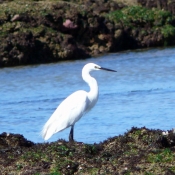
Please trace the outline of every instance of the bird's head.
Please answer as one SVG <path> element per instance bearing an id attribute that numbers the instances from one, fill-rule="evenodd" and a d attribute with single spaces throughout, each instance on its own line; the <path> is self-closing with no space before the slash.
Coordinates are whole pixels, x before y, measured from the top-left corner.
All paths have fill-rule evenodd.
<path id="1" fill-rule="evenodd" d="M 103 70 L 107 71 L 118 72 L 116 71 L 111 69 L 105 68 L 93 63 L 89 63 L 85 65 L 83 69 L 84 70 L 88 71 L 89 72 L 93 71 L 94 70 Z"/>

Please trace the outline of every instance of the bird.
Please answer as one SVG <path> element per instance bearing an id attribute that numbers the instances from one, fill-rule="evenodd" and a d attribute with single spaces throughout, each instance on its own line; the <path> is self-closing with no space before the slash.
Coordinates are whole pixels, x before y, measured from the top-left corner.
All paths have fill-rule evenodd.
<path id="1" fill-rule="evenodd" d="M 70 95 L 64 100 L 61 103 L 56 109 L 48 120 L 43 127 L 41 134 L 43 138 L 45 141 L 49 139 L 52 135 L 65 129 L 69 127 L 71 127 L 69 137 L 69 142 L 74 142 L 74 126 L 77 121 L 89 111 L 94 107 L 98 99 L 98 93 L 99 95 L 98 86 L 96 79 L 90 75 L 90 71 L 105 70 L 105 71 L 118 72 L 116 71 L 111 69 L 105 68 L 93 63 L 88 63 L 83 67 L 82 72 L 82 77 L 85 82 L 89 85 L 90 90 L 91 91 L 87 92 L 83 90 L 79 90 L 75 92 Z"/>

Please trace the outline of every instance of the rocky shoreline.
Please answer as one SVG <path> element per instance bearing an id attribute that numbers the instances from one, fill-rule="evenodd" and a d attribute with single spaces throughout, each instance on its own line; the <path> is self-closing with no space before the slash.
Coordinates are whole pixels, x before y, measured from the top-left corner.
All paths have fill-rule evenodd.
<path id="1" fill-rule="evenodd" d="M 151 47 L 175 45 L 175 1 L 161 0 L 154 1 L 146 0 L 131 0 L 127 1 L 115 0 L 87 0 L 83 1 L 79 0 L 54 1 L 42 0 L 33 1 L 7 0 L 2 0 L 0 4 L 1 11 L 0 14 L 0 37 L 1 41 L 0 50 L 0 67 L 2 67 L 45 63 L 56 62 L 66 60 L 82 59 L 110 52 L 116 52 L 129 49 L 134 49 Z"/>
<path id="2" fill-rule="evenodd" d="M 77 174 L 86 175 L 93 174 L 91 175 L 102 174 L 109 175 L 113 174 L 120 175 L 131 175 L 135 174 L 140 175 L 175 175 L 175 131 L 173 130 L 169 131 L 153 130 L 145 128 L 133 128 L 123 135 L 110 138 L 100 143 L 89 144 L 77 142 L 71 143 L 61 140 L 50 143 L 34 143 L 25 139 L 22 135 L 16 134 L 10 134 L 4 133 L 0 134 L 0 174 L 5 175 L 5 174 L 16 175 L 35 175 L 33 174 L 42 175 L 68 175 Z"/>

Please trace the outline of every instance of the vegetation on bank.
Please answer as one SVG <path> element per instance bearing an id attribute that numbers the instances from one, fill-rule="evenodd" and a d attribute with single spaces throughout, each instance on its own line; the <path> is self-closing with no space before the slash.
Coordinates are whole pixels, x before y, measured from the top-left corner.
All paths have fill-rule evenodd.
<path id="1" fill-rule="evenodd" d="M 18 174 L 25 175 L 23 174 L 48 175 L 59 175 L 63 174 L 67 175 L 72 174 L 92 175 L 99 174 L 108 174 L 131 175 L 135 174 L 146 175 L 155 175 L 159 174 L 164 175 L 171 175 L 175 174 L 175 130 L 165 132 L 158 130 L 151 130 L 144 127 L 142 128 L 133 128 L 122 136 L 122 135 L 110 138 L 100 143 L 89 144 L 77 142 L 73 143 L 70 143 L 63 140 L 59 140 L 56 142 L 39 144 L 35 144 L 27 140 L 20 135 L 2 133 L 0 136 L 0 174 L 9 174 L 14 175 Z"/>
<path id="2" fill-rule="evenodd" d="M 4 3 L 0 4 L 1 9 L 0 14 L 1 23 L 0 26 L 1 27 L 0 38 L 2 38 L 8 36 L 9 34 L 13 34 L 19 32 L 21 33 L 32 32 L 32 34 L 37 35 L 41 33 L 48 33 L 48 32 L 52 33 L 56 32 L 52 27 L 41 24 L 43 23 L 39 24 L 31 25 L 31 20 L 35 20 L 34 21 L 43 16 L 43 21 L 46 15 L 52 14 L 51 6 L 53 5 L 52 3 L 48 2 L 43 2 L 43 1 L 39 3 L 34 1 L 22 1 L 14 0 L 16 1 L 11 1 L 7 3 Z M 22 18 L 26 18 L 27 19 L 22 19 Z"/>
<path id="3" fill-rule="evenodd" d="M 175 16 L 174 16 L 168 11 L 156 9 L 149 9 L 144 7 L 138 6 L 129 6 L 131 7 L 126 7 L 120 10 L 118 10 L 114 11 L 107 15 L 109 18 L 117 23 L 121 23 L 123 26 L 128 27 L 132 29 L 141 29 L 142 31 L 145 35 L 152 32 L 160 31 L 164 38 L 164 44 L 165 46 L 169 44 L 173 36 L 174 39 L 175 33 Z"/>
<path id="4" fill-rule="evenodd" d="M 9 34 L 17 31 L 24 32 L 30 31 L 35 35 L 42 33 L 54 33 L 58 32 L 51 27 L 53 26 L 42 25 L 44 24 L 33 26 L 27 25 L 27 21 L 14 20 L 16 22 L 13 22 L 13 18 L 16 14 L 20 15 L 18 16 L 26 14 L 29 18 L 32 17 L 38 18 L 42 16 L 44 18 L 49 15 L 53 15 L 52 7 L 54 4 L 64 2 L 64 1 L 55 1 L 57 0 L 49 1 L 45 0 L 45 1 L 34 0 L 30 1 L 28 0 L 24 1 L 14 0 L 7 3 L 1 3 L 0 20 L 1 20 L 0 29 L 1 29 L 0 36 L 1 37 L 7 36 Z M 156 9 L 149 9 L 145 7 L 140 6 L 136 6 L 132 5 L 134 6 L 125 7 L 120 10 L 117 10 L 106 13 L 105 17 L 109 17 L 109 19 L 116 22 L 121 24 L 122 26 L 129 27 L 133 29 L 139 28 L 137 29 L 143 28 L 144 32 L 152 32 L 150 31 L 146 31 L 146 28 L 150 28 L 152 31 L 161 30 L 161 32 L 166 39 L 168 39 L 175 36 L 175 17 L 168 11 Z M 80 14 L 84 15 L 88 13 L 87 9 L 83 9 L 81 4 L 77 5 L 72 2 L 70 4 L 76 6 Z M 71 8 L 71 5 L 66 8 Z M 67 19 L 65 18 L 62 20 L 64 21 Z M 69 1 L 64 0 L 67 2 Z"/>
<path id="5" fill-rule="evenodd" d="M 138 5 L 135 0 L 128 1 L 131 6 L 127 6 L 127 3 L 122 4 L 122 0 L 113 0 L 103 1 L 99 0 L 95 1 L 87 0 L 88 1 L 74 0 L 67 1 L 53 0 L 47 0 L 43 1 L 37 0 L 27 0 L 23 1 L 19 0 L 11 0 L 0 3 L 0 37 L 1 41 L 0 50 L 0 67 L 23 65 L 43 63 L 54 62 L 65 60 L 88 58 L 88 57 L 95 56 L 109 52 L 117 52 L 123 50 L 150 47 L 175 45 L 175 28 L 174 16 L 168 11 L 157 9 L 149 9 Z"/>

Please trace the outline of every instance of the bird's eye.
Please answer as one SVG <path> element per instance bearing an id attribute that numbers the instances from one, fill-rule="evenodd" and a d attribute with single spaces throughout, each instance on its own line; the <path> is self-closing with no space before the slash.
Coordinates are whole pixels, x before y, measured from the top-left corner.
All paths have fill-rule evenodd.
<path id="1" fill-rule="evenodd" d="M 96 65 L 94 68 L 98 69 L 98 67 Z"/>

